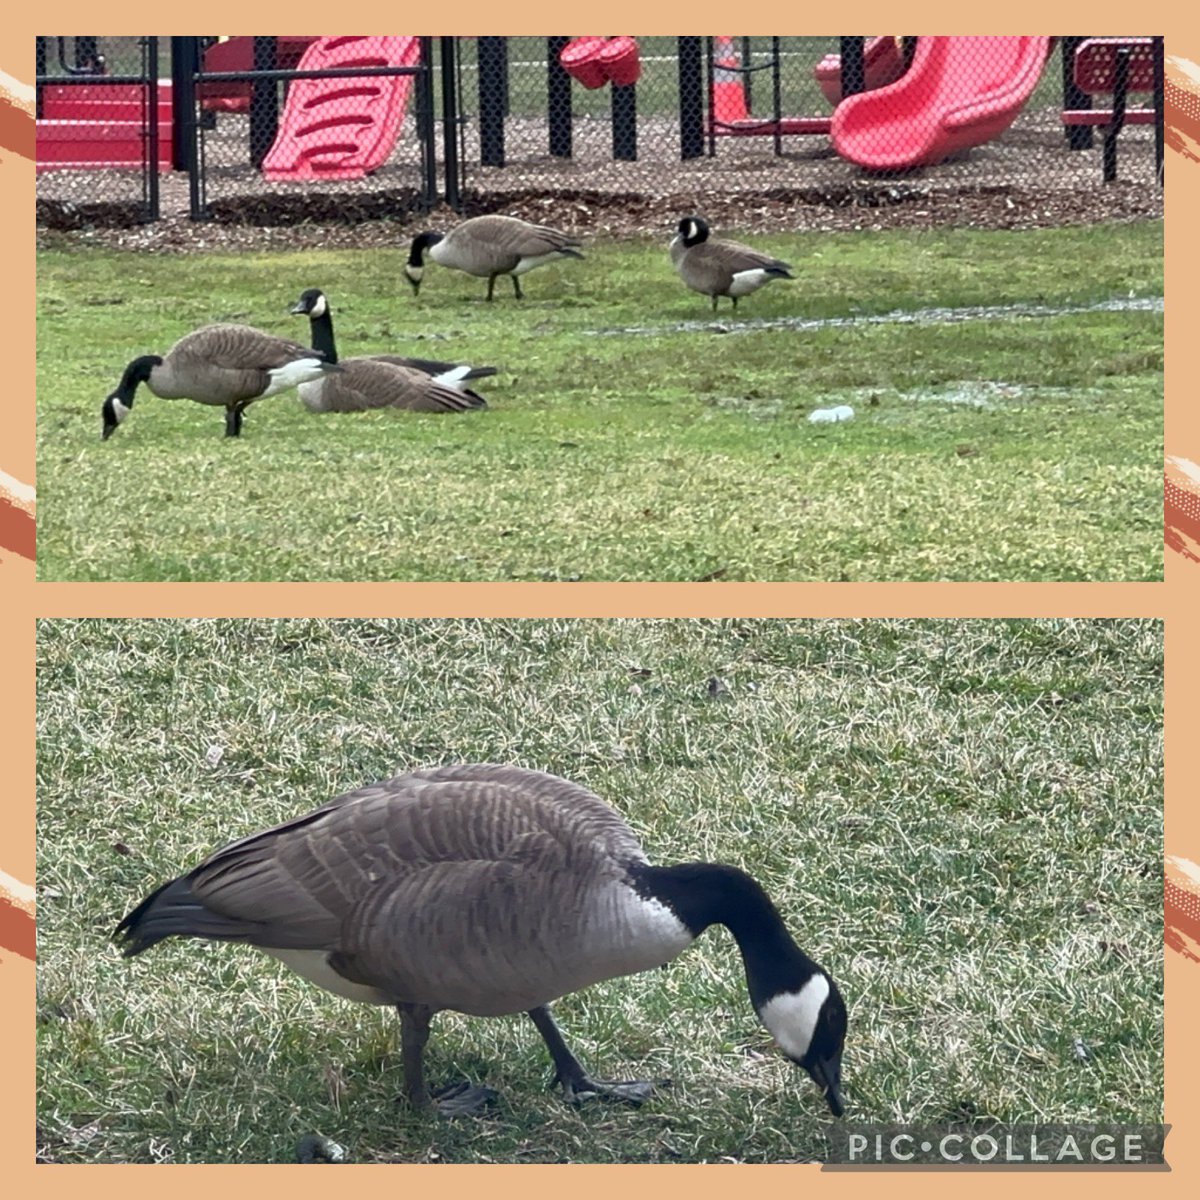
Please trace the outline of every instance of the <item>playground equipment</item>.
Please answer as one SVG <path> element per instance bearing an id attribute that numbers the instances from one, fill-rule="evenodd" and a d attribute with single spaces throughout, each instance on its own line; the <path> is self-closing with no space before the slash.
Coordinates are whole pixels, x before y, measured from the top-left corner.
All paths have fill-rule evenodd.
<path id="1" fill-rule="evenodd" d="M 872 170 L 900 170 L 936 163 L 955 153 L 990 141 L 1010 126 L 1037 85 L 1050 45 L 1050 37 L 920 37 L 912 64 L 903 77 L 886 87 L 846 98 L 835 110 L 831 128 L 833 146 L 841 156 Z"/>
<path id="2" fill-rule="evenodd" d="M 613 38 L 597 37 L 583 37 L 572 40 L 559 53 L 559 62 L 571 77 L 588 89 L 597 89 L 609 83 L 619 87 L 633 86 L 641 76 L 640 57 L 636 41 L 627 36 Z"/>
<path id="3" fill-rule="evenodd" d="M 872 37 L 866 41 L 863 54 L 863 85 L 866 90 L 874 90 L 894 82 L 904 74 L 908 64 L 902 37 Z M 830 54 L 821 59 L 813 69 L 813 74 L 829 104 L 835 107 L 843 100 L 842 59 L 841 54 Z"/>
<path id="4" fill-rule="evenodd" d="M 412 74 L 368 78 L 301 78 L 291 85 L 277 137 L 262 162 L 263 175 L 270 181 L 360 178 L 382 165 L 388 159 L 402 126 L 413 81 Z M 420 60 L 420 43 L 416 37 L 383 36 L 319 38 L 306 50 L 298 65 L 302 72 L 334 69 L 415 68 Z"/>
<path id="5" fill-rule="evenodd" d="M 1160 45 L 1151 37 L 1129 38 L 1102 37 L 1085 39 L 1074 51 L 1073 72 L 1075 86 L 1086 96 L 1111 95 L 1113 99 L 1111 110 L 1065 110 L 1061 117 L 1067 127 L 1103 126 L 1102 175 L 1106 183 L 1117 179 L 1117 139 L 1125 124 L 1154 124 L 1161 109 L 1163 69 Z M 1152 108 L 1126 109 L 1129 92 L 1155 93 L 1158 102 Z M 1161 166 L 1162 150 L 1160 137 L 1157 149 L 1158 161 Z"/>
<path id="6" fill-rule="evenodd" d="M 246 36 L 222 38 L 206 48 L 203 53 L 203 72 L 208 73 L 224 72 L 228 73 L 249 72 L 255 68 L 254 38 Z M 247 82 L 202 83 L 196 90 L 205 111 L 249 112 L 251 100 L 251 85 Z M 314 37 L 277 36 L 275 40 L 273 67 L 282 70 L 291 70 L 297 68 L 306 51 L 318 39 Z"/>

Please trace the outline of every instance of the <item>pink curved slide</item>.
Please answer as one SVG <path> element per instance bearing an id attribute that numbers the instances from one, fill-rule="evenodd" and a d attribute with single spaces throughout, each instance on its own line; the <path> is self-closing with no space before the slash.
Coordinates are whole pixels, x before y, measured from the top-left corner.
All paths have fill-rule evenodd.
<path id="1" fill-rule="evenodd" d="M 911 67 L 901 79 L 883 88 L 849 97 L 838 106 L 832 118 L 831 137 L 837 153 L 863 167 L 876 170 L 901 169 L 937 163 L 953 153 L 988 142 L 1010 126 L 1037 85 L 1052 40 L 1048 37 L 965 36 L 920 38 Z"/>
<path id="2" fill-rule="evenodd" d="M 277 137 L 261 166 L 264 176 L 271 181 L 360 178 L 385 163 L 400 132 L 413 82 L 413 75 L 294 80 L 290 86 Z M 297 67 L 301 70 L 379 66 L 401 67 L 418 65 L 421 45 L 416 37 L 382 36 L 320 37 L 306 50 Z"/>

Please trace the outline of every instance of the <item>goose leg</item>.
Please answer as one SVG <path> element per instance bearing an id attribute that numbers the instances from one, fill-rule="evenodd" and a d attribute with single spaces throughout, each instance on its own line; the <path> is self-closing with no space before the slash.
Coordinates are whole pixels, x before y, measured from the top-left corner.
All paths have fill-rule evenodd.
<path id="1" fill-rule="evenodd" d="M 517 300 L 523 299 L 523 291 L 522 291 L 518 276 L 514 274 L 511 276 L 514 288 L 514 293 Z"/>
<path id="2" fill-rule="evenodd" d="M 490 303 L 493 299 L 495 281 L 497 277 L 494 274 L 489 276 L 488 283 L 488 287 L 486 299 Z"/>
<path id="3" fill-rule="evenodd" d="M 670 1080 L 642 1081 L 602 1081 L 592 1079 L 567 1046 L 547 1006 L 542 1006 L 528 1011 L 529 1016 L 541 1034 L 552 1058 L 556 1071 L 554 1082 L 562 1084 L 564 1096 L 570 1103 L 578 1103 L 596 1096 L 618 1100 L 634 1105 L 640 1105 L 652 1095 L 656 1087 L 669 1086 Z"/>
<path id="4" fill-rule="evenodd" d="M 718 304 L 718 298 L 716 294 L 713 294 L 711 298 L 711 303 L 712 311 L 714 314 L 717 312 Z"/>
<path id="5" fill-rule="evenodd" d="M 227 437 L 236 437 L 240 436 L 242 425 L 242 409 L 238 407 L 227 408 L 225 433 Z"/>
<path id="6" fill-rule="evenodd" d="M 425 1109 L 431 1106 L 442 1116 L 451 1117 L 471 1115 L 479 1112 L 496 1098 L 497 1094 L 493 1089 L 481 1086 L 475 1087 L 464 1081 L 454 1083 L 431 1094 L 425 1082 L 423 1056 L 428 1039 L 433 1011 L 424 1005 L 402 1004 L 397 1006 L 401 1021 L 401 1040 L 405 1095 L 414 1108 Z"/>

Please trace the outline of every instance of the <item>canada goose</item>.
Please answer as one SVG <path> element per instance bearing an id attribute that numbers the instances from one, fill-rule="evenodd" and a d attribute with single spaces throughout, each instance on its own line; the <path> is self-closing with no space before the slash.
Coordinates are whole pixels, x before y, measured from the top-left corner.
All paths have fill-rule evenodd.
<path id="1" fill-rule="evenodd" d="M 299 386 L 301 402 L 312 412 L 355 412 L 388 407 L 435 413 L 458 412 L 487 407 L 484 398 L 460 386 L 464 381 L 497 374 L 494 367 L 475 368 L 449 363 L 384 355 L 338 359 L 328 298 L 318 289 L 306 289 L 289 312 L 309 317 L 313 349 L 340 364 L 343 372 Z"/>
<path id="2" fill-rule="evenodd" d="M 270 396 L 339 371 L 340 367 L 309 347 L 238 324 L 214 324 L 191 332 L 175 343 L 165 356 L 150 355 L 138 357 L 127 365 L 117 388 L 104 400 L 102 439 L 107 440 L 131 411 L 138 385 L 143 382 L 155 396 L 166 399 L 185 398 L 226 409 L 226 436 L 240 436 L 244 409 L 254 400 Z"/>
<path id="3" fill-rule="evenodd" d="M 773 279 L 792 279 L 790 264 L 763 254 L 737 242 L 710 238 L 708 222 L 699 217 L 686 217 L 679 222 L 678 231 L 669 246 L 671 260 L 684 283 L 691 289 L 712 298 L 712 310 L 716 312 L 718 296 L 730 296 L 735 309 L 740 297 L 755 291 Z"/>
<path id="4" fill-rule="evenodd" d="M 432 1014 L 447 1009 L 483 1017 L 527 1012 L 544 1039 L 568 1100 L 599 1094 L 639 1104 L 652 1092 L 649 1082 L 605 1083 L 592 1079 L 568 1049 L 547 1007 L 551 1001 L 596 982 L 664 965 L 713 924 L 725 924 L 740 946 L 752 1005 L 784 1053 L 813 1077 L 836 1117 L 844 1111 L 839 1081 L 847 1011 L 833 979 L 795 944 L 762 886 L 736 867 L 703 863 L 653 867 L 625 821 L 595 794 L 562 778 L 518 767 L 484 764 L 420 770 L 342 795 L 313 812 L 234 842 L 148 896 L 121 921 L 114 934 L 130 957 L 173 935 L 253 944 L 337 995 L 400 1010 L 405 1094 L 417 1106 L 430 1104 L 422 1067 Z M 446 1113 L 475 1107 L 488 1093 L 463 1085 L 437 1107 Z"/>
<path id="5" fill-rule="evenodd" d="M 424 271 L 424 254 L 427 250 L 432 262 L 476 276 L 488 278 L 487 300 L 492 301 L 495 279 L 502 275 L 511 275 L 516 299 L 524 298 L 518 277 L 523 273 L 561 258 L 584 258 L 575 248 L 582 244 L 579 240 L 558 230 L 502 215 L 483 215 L 463 222 L 446 235 L 429 231 L 417 235 L 412 242 L 410 256 L 404 269 L 415 296 L 419 293 Z"/>

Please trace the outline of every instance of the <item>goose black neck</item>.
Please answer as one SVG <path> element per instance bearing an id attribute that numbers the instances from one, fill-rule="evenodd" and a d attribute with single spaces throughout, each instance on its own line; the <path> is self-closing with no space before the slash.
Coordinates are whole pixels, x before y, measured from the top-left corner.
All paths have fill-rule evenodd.
<path id="1" fill-rule="evenodd" d="M 139 384 L 148 382 L 153 369 L 164 362 L 160 356 L 148 355 L 134 359 L 128 364 L 114 393 L 127 407 L 131 407 L 136 390 Z"/>
<path id="2" fill-rule="evenodd" d="M 418 268 L 422 267 L 424 262 L 424 253 L 427 249 L 443 240 L 443 235 L 437 232 L 427 231 L 416 236 L 412 242 L 408 261 L 408 265 Z"/>
<path id="3" fill-rule="evenodd" d="M 321 353 L 327 362 L 334 364 L 338 362 L 331 314 L 326 306 L 325 311 L 318 316 L 310 314 L 310 338 L 313 349 Z"/>
<path id="4" fill-rule="evenodd" d="M 690 863 L 667 867 L 640 866 L 633 869 L 633 878 L 640 893 L 667 905 L 695 937 L 714 924 L 724 925 L 734 936 L 742 956 L 752 1003 L 758 1008 L 779 993 L 797 991 L 820 969 L 794 942 L 779 913 L 762 887 L 749 875 L 735 867 L 720 864 Z"/>

